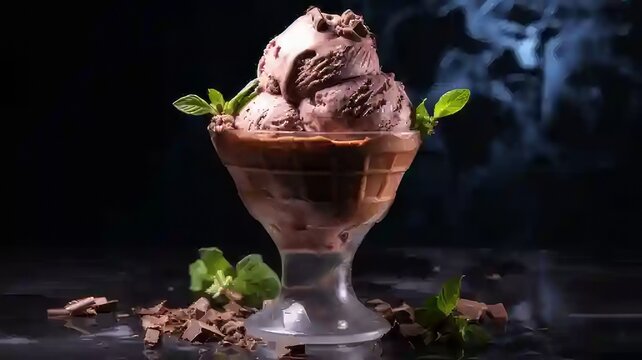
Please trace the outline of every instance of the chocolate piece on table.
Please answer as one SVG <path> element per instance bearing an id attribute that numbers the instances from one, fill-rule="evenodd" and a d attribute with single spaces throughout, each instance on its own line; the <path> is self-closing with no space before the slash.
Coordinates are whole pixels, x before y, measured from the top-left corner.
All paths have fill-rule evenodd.
<path id="1" fill-rule="evenodd" d="M 278 359 L 280 360 L 303 360 L 308 358 L 305 353 L 305 345 L 293 345 L 291 346 L 286 346 L 286 349 L 289 351 L 283 355 Z"/>
<path id="2" fill-rule="evenodd" d="M 212 309 L 209 309 L 199 320 L 209 324 L 211 324 L 218 320 L 221 320 L 221 313 L 216 310 Z"/>
<path id="3" fill-rule="evenodd" d="M 498 325 L 504 325 L 508 319 L 508 315 L 503 303 L 499 303 L 492 305 L 487 305 L 486 313 L 491 320 Z"/>
<path id="4" fill-rule="evenodd" d="M 234 301 L 231 301 L 224 305 L 224 309 L 227 311 L 233 312 L 234 314 L 238 314 L 244 310 L 243 307 Z"/>
<path id="5" fill-rule="evenodd" d="M 72 301 L 65 306 L 65 309 L 71 313 L 73 315 L 77 313 L 79 314 L 83 312 L 87 309 L 91 307 L 94 303 L 95 302 L 94 297 L 87 297 L 85 298 Z"/>
<path id="6" fill-rule="evenodd" d="M 144 315 L 141 319 L 143 328 L 146 329 L 152 328 L 159 329 L 166 325 L 169 320 L 168 316 L 166 315 L 157 316 L 151 315 Z"/>
<path id="7" fill-rule="evenodd" d="M 155 315 L 164 313 L 167 310 L 163 307 L 166 301 L 164 300 L 160 302 L 160 303 L 153 307 L 149 308 L 141 308 L 135 311 L 139 315 Z"/>
<path id="8" fill-rule="evenodd" d="M 405 337 L 413 337 L 420 336 L 426 333 L 427 331 L 424 327 L 416 323 L 409 323 L 407 324 L 399 324 L 399 329 L 401 334 Z"/>
<path id="9" fill-rule="evenodd" d="M 396 321 L 400 323 L 413 323 L 415 320 L 415 312 L 413 308 L 404 302 L 399 306 L 391 309 L 392 312 Z"/>
<path id="10" fill-rule="evenodd" d="M 71 315 L 71 313 L 67 310 L 63 308 L 55 308 L 53 309 L 47 309 L 47 313 L 48 317 L 65 317 Z"/>
<path id="11" fill-rule="evenodd" d="M 224 336 L 216 327 L 208 325 L 203 322 L 196 320 L 190 320 L 186 329 L 182 335 L 182 338 L 191 342 L 205 342 L 213 338 L 220 341 Z"/>
<path id="12" fill-rule="evenodd" d="M 107 298 L 103 297 L 99 297 L 94 299 L 94 305 L 91 307 L 98 313 L 110 313 L 116 311 L 118 302 L 118 300 L 108 300 Z"/>
<path id="13" fill-rule="evenodd" d="M 151 328 L 146 330 L 144 339 L 145 347 L 149 348 L 153 348 L 157 347 L 161 340 L 161 332 L 157 329 L 151 329 Z"/>
<path id="14" fill-rule="evenodd" d="M 481 319 L 488 307 L 485 303 L 464 299 L 459 299 L 456 306 L 456 310 L 464 317 L 469 320 L 479 321 Z"/>
<path id="15" fill-rule="evenodd" d="M 203 316 L 210 308 L 210 303 L 208 299 L 204 297 L 201 297 L 188 307 L 188 313 L 192 312 L 193 313 L 194 313 L 196 318 L 199 318 Z"/>

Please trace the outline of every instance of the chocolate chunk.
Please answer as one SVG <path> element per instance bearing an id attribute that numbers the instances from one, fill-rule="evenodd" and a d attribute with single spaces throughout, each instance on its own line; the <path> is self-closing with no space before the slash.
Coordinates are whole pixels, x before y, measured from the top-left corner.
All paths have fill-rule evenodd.
<path id="1" fill-rule="evenodd" d="M 159 329 L 166 325 L 166 324 L 169 320 L 168 316 L 166 315 L 157 316 L 151 315 L 144 315 L 141 319 L 143 328 L 146 329 L 152 328 Z"/>
<path id="2" fill-rule="evenodd" d="M 157 347 L 161 340 L 161 334 L 159 330 L 150 328 L 146 330 L 144 340 L 145 347 L 151 349 Z"/>
<path id="3" fill-rule="evenodd" d="M 210 303 L 208 299 L 204 297 L 201 297 L 188 307 L 188 313 L 192 313 L 194 314 L 194 318 L 199 318 L 203 316 L 210 308 Z"/>
<path id="4" fill-rule="evenodd" d="M 388 304 L 388 303 L 380 299 L 371 299 L 373 300 L 368 300 L 366 303 L 370 305 Z"/>
<path id="5" fill-rule="evenodd" d="M 209 309 L 199 320 L 208 324 L 211 324 L 218 320 L 221 320 L 221 313 L 213 309 Z"/>
<path id="6" fill-rule="evenodd" d="M 93 305 L 95 301 L 94 297 L 89 297 L 85 298 L 72 301 L 65 306 L 65 309 L 71 313 L 72 315 L 79 314 L 83 313 Z"/>
<path id="7" fill-rule="evenodd" d="M 487 305 L 487 309 L 486 314 L 492 319 L 494 323 L 501 326 L 505 324 L 508 319 L 508 315 L 506 309 L 502 303 L 491 305 Z"/>
<path id="8" fill-rule="evenodd" d="M 456 306 L 456 310 L 464 317 L 469 320 L 479 321 L 488 307 L 485 303 L 464 299 L 459 299 Z"/>
<path id="9" fill-rule="evenodd" d="M 224 305 L 224 309 L 235 314 L 239 314 L 244 310 L 243 307 L 234 301 L 231 301 Z"/>
<path id="10" fill-rule="evenodd" d="M 400 323 L 411 323 L 415 321 L 415 312 L 413 308 L 404 302 L 399 306 L 391 309 L 392 312 L 396 321 Z"/>
<path id="11" fill-rule="evenodd" d="M 289 351 L 283 355 L 278 359 L 280 360 L 303 360 L 308 358 L 305 353 L 305 345 L 293 345 L 291 346 L 286 346 L 286 349 Z"/>
<path id="12" fill-rule="evenodd" d="M 188 325 L 181 337 L 186 340 L 193 342 L 205 342 L 211 339 L 219 340 L 225 337 L 216 327 L 208 325 L 203 322 L 196 320 L 189 320 Z"/>
<path id="13" fill-rule="evenodd" d="M 309 7 L 306 13 L 311 17 L 314 29 L 320 32 L 322 32 L 328 29 L 328 25 L 320 9 L 316 7 Z"/>
<path id="14" fill-rule="evenodd" d="M 164 306 L 164 305 L 166 301 L 164 299 L 163 301 L 156 305 L 156 306 L 149 308 L 142 308 L 135 311 L 139 315 L 154 315 L 161 314 L 167 311 L 166 310 Z"/>
<path id="15" fill-rule="evenodd" d="M 97 297 L 99 298 L 95 298 L 95 302 L 92 308 L 98 313 L 110 313 L 116 311 L 118 302 L 118 300 L 107 300 L 107 298 L 103 297 Z"/>
<path id="16" fill-rule="evenodd" d="M 63 308 L 55 308 L 53 309 L 47 309 L 47 315 L 50 317 L 65 317 L 71 315 L 71 313 L 67 310 Z"/>
<path id="17" fill-rule="evenodd" d="M 220 329 L 225 335 L 229 335 L 233 333 L 238 331 L 242 333 L 245 333 L 244 323 L 241 321 L 228 321 L 228 322 L 222 325 Z"/>
<path id="18" fill-rule="evenodd" d="M 405 337 L 413 337 L 420 336 L 426 333 L 426 329 L 420 325 L 416 323 L 410 323 L 408 324 L 399 324 L 399 329 L 401 334 Z"/>

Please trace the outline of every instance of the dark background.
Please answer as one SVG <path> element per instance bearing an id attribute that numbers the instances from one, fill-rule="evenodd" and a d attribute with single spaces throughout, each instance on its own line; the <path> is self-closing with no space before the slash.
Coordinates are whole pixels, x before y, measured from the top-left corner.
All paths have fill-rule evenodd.
<path id="1" fill-rule="evenodd" d="M 404 82 L 413 102 L 427 96 L 431 105 L 447 88 L 469 87 L 474 95 L 464 111 L 442 123 L 436 136 L 427 139 L 416 161 L 402 183 L 396 202 L 386 219 L 371 231 L 366 246 L 422 245 L 472 247 L 578 249 L 606 254 L 616 249 L 638 248 L 642 201 L 639 149 L 642 119 L 642 71 L 636 49 L 641 46 L 640 7 L 635 1 L 488 1 L 474 0 L 426 1 L 379 1 L 315 1 L 325 12 L 340 12 L 349 7 L 363 15 L 377 36 L 382 66 Z M 234 252 L 275 251 L 266 233 L 244 210 L 228 174 L 215 155 L 205 128 L 208 120 L 184 116 L 170 105 L 175 98 L 194 91 L 204 97 L 209 86 L 231 95 L 253 77 L 264 45 L 307 9 L 308 2 L 285 1 L 115 0 L 81 5 L 69 2 L 23 3 L 2 15 L 6 64 L 4 136 L 13 147 L 8 189 L 10 230 L 8 250 L 47 251 L 51 249 L 190 247 L 217 245 Z"/>

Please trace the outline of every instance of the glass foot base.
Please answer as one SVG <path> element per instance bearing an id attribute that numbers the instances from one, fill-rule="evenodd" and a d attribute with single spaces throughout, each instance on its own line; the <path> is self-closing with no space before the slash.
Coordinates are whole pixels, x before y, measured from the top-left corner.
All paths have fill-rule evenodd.
<path id="1" fill-rule="evenodd" d="M 390 330 L 390 325 L 386 320 L 363 305 L 354 297 L 349 294 L 347 299 L 325 299 L 316 291 L 305 291 L 296 295 L 296 300 L 281 297 L 265 309 L 247 319 L 245 324 L 248 334 L 261 338 L 266 342 L 286 340 L 291 343 L 324 345 L 331 344 L 346 344 L 366 342 L 378 339 Z"/>

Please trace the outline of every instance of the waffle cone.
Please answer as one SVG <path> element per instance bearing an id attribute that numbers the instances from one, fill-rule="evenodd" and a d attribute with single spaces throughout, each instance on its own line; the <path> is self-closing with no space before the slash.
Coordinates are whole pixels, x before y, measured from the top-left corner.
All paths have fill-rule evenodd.
<path id="1" fill-rule="evenodd" d="M 283 250 L 338 251 L 351 244 L 356 246 L 373 224 L 382 219 L 394 200 L 401 179 L 413 160 L 420 145 L 419 135 L 413 132 L 403 133 L 390 132 L 354 134 L 329 134 L 322 136 L 294 136 L 275 133 L 225 131 L 213 135 L 212 139 L 220 158 L 234 179 L 239 195 L 252 216 L 262 223 L 279 247 Z"/>

